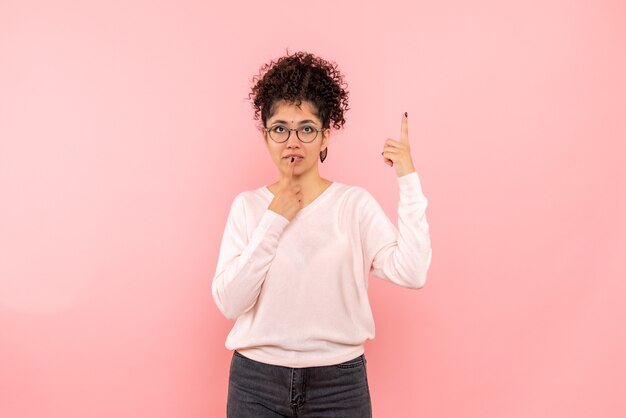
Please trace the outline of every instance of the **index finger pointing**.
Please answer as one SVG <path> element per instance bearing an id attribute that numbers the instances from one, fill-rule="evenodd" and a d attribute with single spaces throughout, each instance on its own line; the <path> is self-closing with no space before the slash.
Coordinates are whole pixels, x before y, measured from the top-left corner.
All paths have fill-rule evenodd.
<path id="1" fill-rule="evenodd" d="M 287 169 L 286 176 L 282 179 L 284 184 L 289 184 L 293 176 L 294 169 L 295 165 L 295 158 L 291 157 L 288 163 L 288 167 Z"/>
<path id="2" fill-rule="evenodd" d="M 401 123 L 401 130 L 400 141 L 406 143 L 408 143 L 408 114 L 409 113 L 405 112 L 402 118 Z"/>

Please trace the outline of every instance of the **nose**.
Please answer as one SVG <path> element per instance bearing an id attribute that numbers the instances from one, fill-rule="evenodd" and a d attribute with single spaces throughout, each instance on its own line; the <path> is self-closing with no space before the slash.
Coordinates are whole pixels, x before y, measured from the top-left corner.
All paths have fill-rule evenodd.
<path id="1" fill-rule="evenodd" d="M 300 141 L 297 136 L 296 131 L 291 131 L 290 135 L 286 143 L 287 148 L 299 148 L 300 146 Z"/>

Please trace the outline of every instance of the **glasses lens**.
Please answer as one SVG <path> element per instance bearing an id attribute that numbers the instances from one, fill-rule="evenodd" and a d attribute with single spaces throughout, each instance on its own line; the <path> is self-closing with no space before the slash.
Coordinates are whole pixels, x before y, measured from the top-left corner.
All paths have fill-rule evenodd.
<path id="1" fill-rule="evenodd" d="M 278 125 L 273 127 L 272 127 L 269 132 L 270 136 L 274 141 L 279 142 L 283 142 L 287 140 L 289 136 L 290 131 L 285 128 L 285 127 Z"/>
<path id="2" fill-rule="evenodd" d="M 311 142 L 316 138 L 318 131 L 314 128 L 310 126 L 305 125 L 298 129 L 297 133 L 299 138 L 302 142 Z"/>

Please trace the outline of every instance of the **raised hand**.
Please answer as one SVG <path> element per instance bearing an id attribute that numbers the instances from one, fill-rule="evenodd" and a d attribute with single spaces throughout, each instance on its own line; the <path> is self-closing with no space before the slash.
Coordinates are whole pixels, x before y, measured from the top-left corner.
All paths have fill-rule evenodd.
<path id="1" fill-rule="evenodd" d="M 279 182 L 279 187 L 275 195 L 268 208 L 269 209 L 283 216 L 291 221 L 302 207 L 302 197 L 301 186 L 292 183 L 292 181 L 295 164 L 293 156 L 289 161 L 286 175 L 281 178 Z"/>
<path id="2" fill-rule="evenodd" d="M 400 177 L 415 171 L 411 155 L 408 137 L 408 115 L 405 111 L 401 121 L 401 132 L 399 141 L 389 138 L 386 141 L 382 152 L 383 160 L 385 163 L 395 168 L 397 177 Z"/>

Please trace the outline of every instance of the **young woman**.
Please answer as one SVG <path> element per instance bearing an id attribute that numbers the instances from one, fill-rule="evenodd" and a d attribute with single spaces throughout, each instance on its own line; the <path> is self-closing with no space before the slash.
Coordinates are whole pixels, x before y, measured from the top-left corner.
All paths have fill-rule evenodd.
<path id="1" fill-rule="evenodd" d="M 284 56 L 263 66 L 251 91 L 256 119 L 262 118 L 260 132 L 278 172 L 278 180 L 272 184 L 238 194 L 233 201 L 224 231 L 212 292 L 216 304 L 225 317 L 236 321 L 226 340 L 226 347 L 234 351 L 230 367 L 227 407 L 228 417 L 371 417 L 371 401 L 367 377 L 364 341 L 374 338 L 374 323 L 367 294 L 369 274 L 408 288 L 421 288 L 425 283 L 432 253 L 425 211 L 428 204 L 412 161 L 408 139 L 408 114 L 402 114 L 400 140 L 388 139 L 383 144 L 382 161 L 394 168 L 399 189 L 398 229 L 389 219 L 374 198 L 364 188 L 331 181 L 320 176 L 318 166 L 327 156 L 332 127 L 339 130 L 345 122 L 344 112 L 348 110 L 348 95 L 342 75 L 334 64 L 312 54 L 299 52 Z"/>

